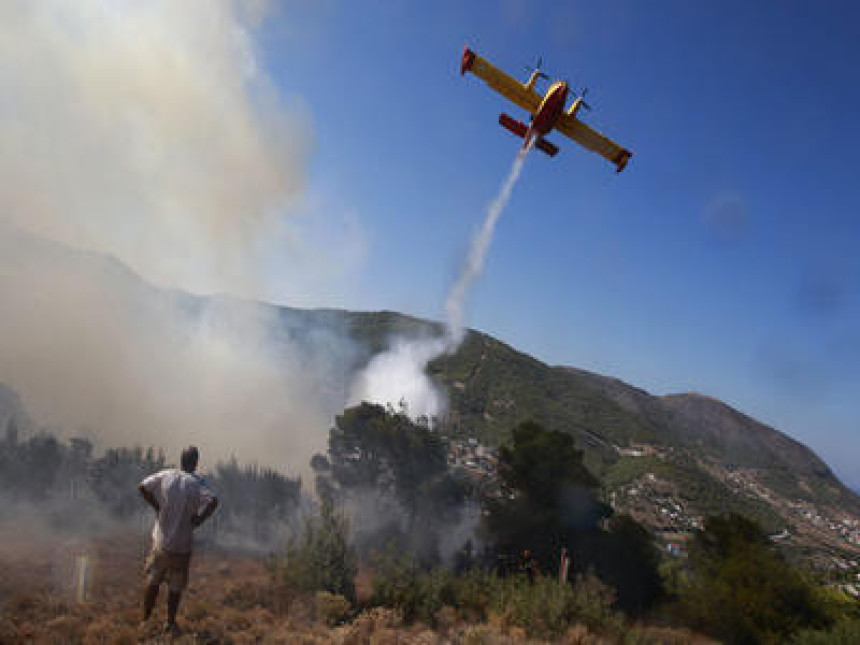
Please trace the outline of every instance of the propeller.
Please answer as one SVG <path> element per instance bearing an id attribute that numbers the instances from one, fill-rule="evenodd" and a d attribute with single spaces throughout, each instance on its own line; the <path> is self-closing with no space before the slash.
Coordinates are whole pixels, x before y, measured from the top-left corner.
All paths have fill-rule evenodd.
<path id="1" fill-rule="evenodd" d="M 578 92 L 574 90 L 574 94 L 575 98 L 582 99 L 581 103 L 581 107 L 588 111 L 592 111 L 592 106 L 588 103 L 585 102 L 585 97 L 588 92 L 588 87 L 583 87 L 583 89 Z M 573 84 L 569 83 L 567 84 L 573 89 Z"/>
<path id="2" fill-rule="evenodd" d="M 549 80 L 549 76 L 541 70 L 542 64 L 542 56 L 538 56 L 536 63 L 533 67 L 527 66 L 529 65 L 524 66 L 525 70 L 530 74 L 537 72 L 538 74 L 538 78 Z"/>
<path id="3" fill-rule="evenodd" d="M 588 87 L 584 87 L 578 97 L 582 99 L 581 105 L 585 109 L 591 112 L 592 106 L 585 101 L 585 97 L 588 91 Z"/>

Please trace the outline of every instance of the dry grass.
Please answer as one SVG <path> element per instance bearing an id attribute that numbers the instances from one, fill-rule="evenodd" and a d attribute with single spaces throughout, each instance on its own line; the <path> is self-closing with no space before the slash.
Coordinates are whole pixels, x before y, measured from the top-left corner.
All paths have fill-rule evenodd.
<path id="1" fill-rule="evenodd" d="M 528 642 L 523 631 L 497 620 L 486 624 L 470 624 L 454 607 L 444 607 L 437 613 L 435 630 L 423 625 L 405 625 L 399 612 L 383 608 L 368 609 L 356 614 L 338 597 L 297 598 L 287 605 L 281 599 L 261 558 L 200 550 L 192 559 L 191 581 L 178 616 L 184 634 L 171 640 L 177 643 L 226 643 L 376 645 L 503 645 Z M 153 619 L 146 625 L 139 626 L 142 583 L 142 565 L 147 546 L 146 536 L 112 535 L 88 542 L 57 539 L 0 540 L 0 643 L 70 643 L 99 644 L 168 642 L 161 629 L 165 615 L 163 590 Z M 92 566 L 86 600 L 80 603 L 73 590 L 74 558 L 86 554 Z M 642 631 L 642 642 L 693 643 L 694 636 L 678 630 Z M 574 627 L 559 642 L 588 645 L 605 642 L 583 627 Z M 371 586 L 366 571 L 358 586 L 360 592 Z"/>

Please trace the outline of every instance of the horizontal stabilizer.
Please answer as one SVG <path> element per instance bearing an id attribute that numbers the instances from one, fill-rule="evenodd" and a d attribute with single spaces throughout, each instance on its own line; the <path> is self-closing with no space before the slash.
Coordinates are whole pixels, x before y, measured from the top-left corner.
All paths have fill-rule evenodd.
<path id="1" fill-rule="evenodd" d="M 525 139 L 528 133 L 529 129 L 524 123 L 513 118 L 506 114 L 502 113 L 499 117 L 499 121 L 500 125 L 521 138 Z M 558 153 L 558 147 L 545 139 L 540 135 L 535 143 L 535 147 L 539 149 L 551 157 Z"/>
<path id="2" fill-rule="evenodd" d="M 539 136 L 534 146 L 551 157 L 555 156 L 559 150 L 554 144 Z"/>
<path id="3" fill-rule="evenodd" d="M 524 123 L 513 118 L 506 114 L 502 113 L 499 117 L 499 124 L 521 138 L 525 138 L 528 128 Z"/>

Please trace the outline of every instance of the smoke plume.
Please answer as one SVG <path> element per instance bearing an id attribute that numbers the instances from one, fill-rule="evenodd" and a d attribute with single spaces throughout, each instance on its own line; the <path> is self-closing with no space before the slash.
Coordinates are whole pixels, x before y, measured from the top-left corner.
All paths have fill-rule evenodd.
<path id="1" fill-rule="evenodd" d="M 143 3 L 84 0 L 77 2 L 0 3 L 0 175 L 0 219 L 70 246 L 112 254 L 155 283 L 194 290 L 252 294 L 259 279 L 255 248 L 304 186 L 309 126 L 300 106 L 285 104 L 257 60 L 253 36 L 260 10 L 248 11 L 249 4 L 227 0 L 152 1 Z"/>
<path id="2" fill-rule="evenodd" d="M 438 338 L 416 339 L 394 338 L 389 350 L 374 357 L 356 378 L 350 399 L 351 405 L 365 401 L 396 405 L 405 404 L 406 412 L 414 419 L 420 417 L 434 418 L 443 413 L 445 408 L 444 394 L 430 381 L 424 370 L 429 362 L 443 353 L 445 349 L 444 339 Z"/>
<path id="3" fill-rule="evenodd" d="M 520 150 L 507 176 L 494 200 L 488 206 L 483 223 L 471 243 L 463 265 L 447 296 L 444 306 L 446 327 L 444 337 L 435 339 L 417 339 L 395 338 L 389 351 L 374 358 L 359 376 L 351 398 L 355 402 L 363 400 L 385 404 L 406 403 L 409 414 L 414 418 L 421 416 L 435 417 L 445 411 L 445 396 L 426 374 L 427 364 L 445 353 L 454 353 L 465 337 L 464 320 L 465 303 L 471 287 L 482 272 L 487 252 L 492 241 L 496 225 L 509 200 L 522 171 L 526 157 L 534 143 L 533 139 L 528 145 Z"/>
<path id="4" fill-rule="evenodd" d="M 130 2 L 0 2 L 0 274 L 0 381 L 14 389 L 37 423 L 90 436 L 107 445 L 161 445 L 171 451 L 193 441 L 201 446 L 204 463 L 231 455 L 276 466 L 305 466 L 310 455 L 324 445 L 328 425 L 347 399 L 346 377 L 331 368 L 350 364 L 352 347 L 336 330 L 301 330 L 302 344 L 282 335 L 283 312 L 226 297 L 201 299 L 152 288 L 146 282 L 203 292 L 229 292 L 254 297 L 264 281 L 259 247 L 271 248 L 304 184 L 310 127 L 300 104 L 286 102 L 258 60 L 253 34 L 265 16 L 263 3 L 210 0 Z M 122 264 L 81 250 L 117 257 Z"/>

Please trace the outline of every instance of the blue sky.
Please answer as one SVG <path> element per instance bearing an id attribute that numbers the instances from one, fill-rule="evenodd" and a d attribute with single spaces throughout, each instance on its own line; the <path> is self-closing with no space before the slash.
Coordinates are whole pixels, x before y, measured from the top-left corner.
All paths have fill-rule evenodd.
<path id="1" fill-rule="evenodd" d="M 715 396 L 810 445 L 850 484 L 860 486 L 857 395 L 860 390 L 860 220 L 860 190 L 857 186 L 860 98 L 857 81 L 859 8 L 850 2 L 463 2 L 290 3 L 263 26 L 259 40 L 264 63 L 286 99 L 302 101 L 316 130 L 308 202 L 345 216 L 328 220 L 348 227 L 315 232 L 357 242 L 356 261 L 342 287 L 299 303 L 367 310 L 390 309 L 441 319 L 444 296 L 470 239 L 512 162 L 519 142 L 496 124 L 500 110 L 524 116 L 472 76 L 460 78 L 458 66 L 464 43 L 518 77 L 541 54 L 549 75 L 587 86 L 594 110 L 583 119 L 635 152 L 627 171 L 619 175 L 603 160 L 554 134 L 561 151 L 555 160 L 533 153 L 497 230 L 484 275 L 470 297 L 467 323 L 549 363 L 573 365 L 617 377 L 657 394 L 693 390 Z"/>

